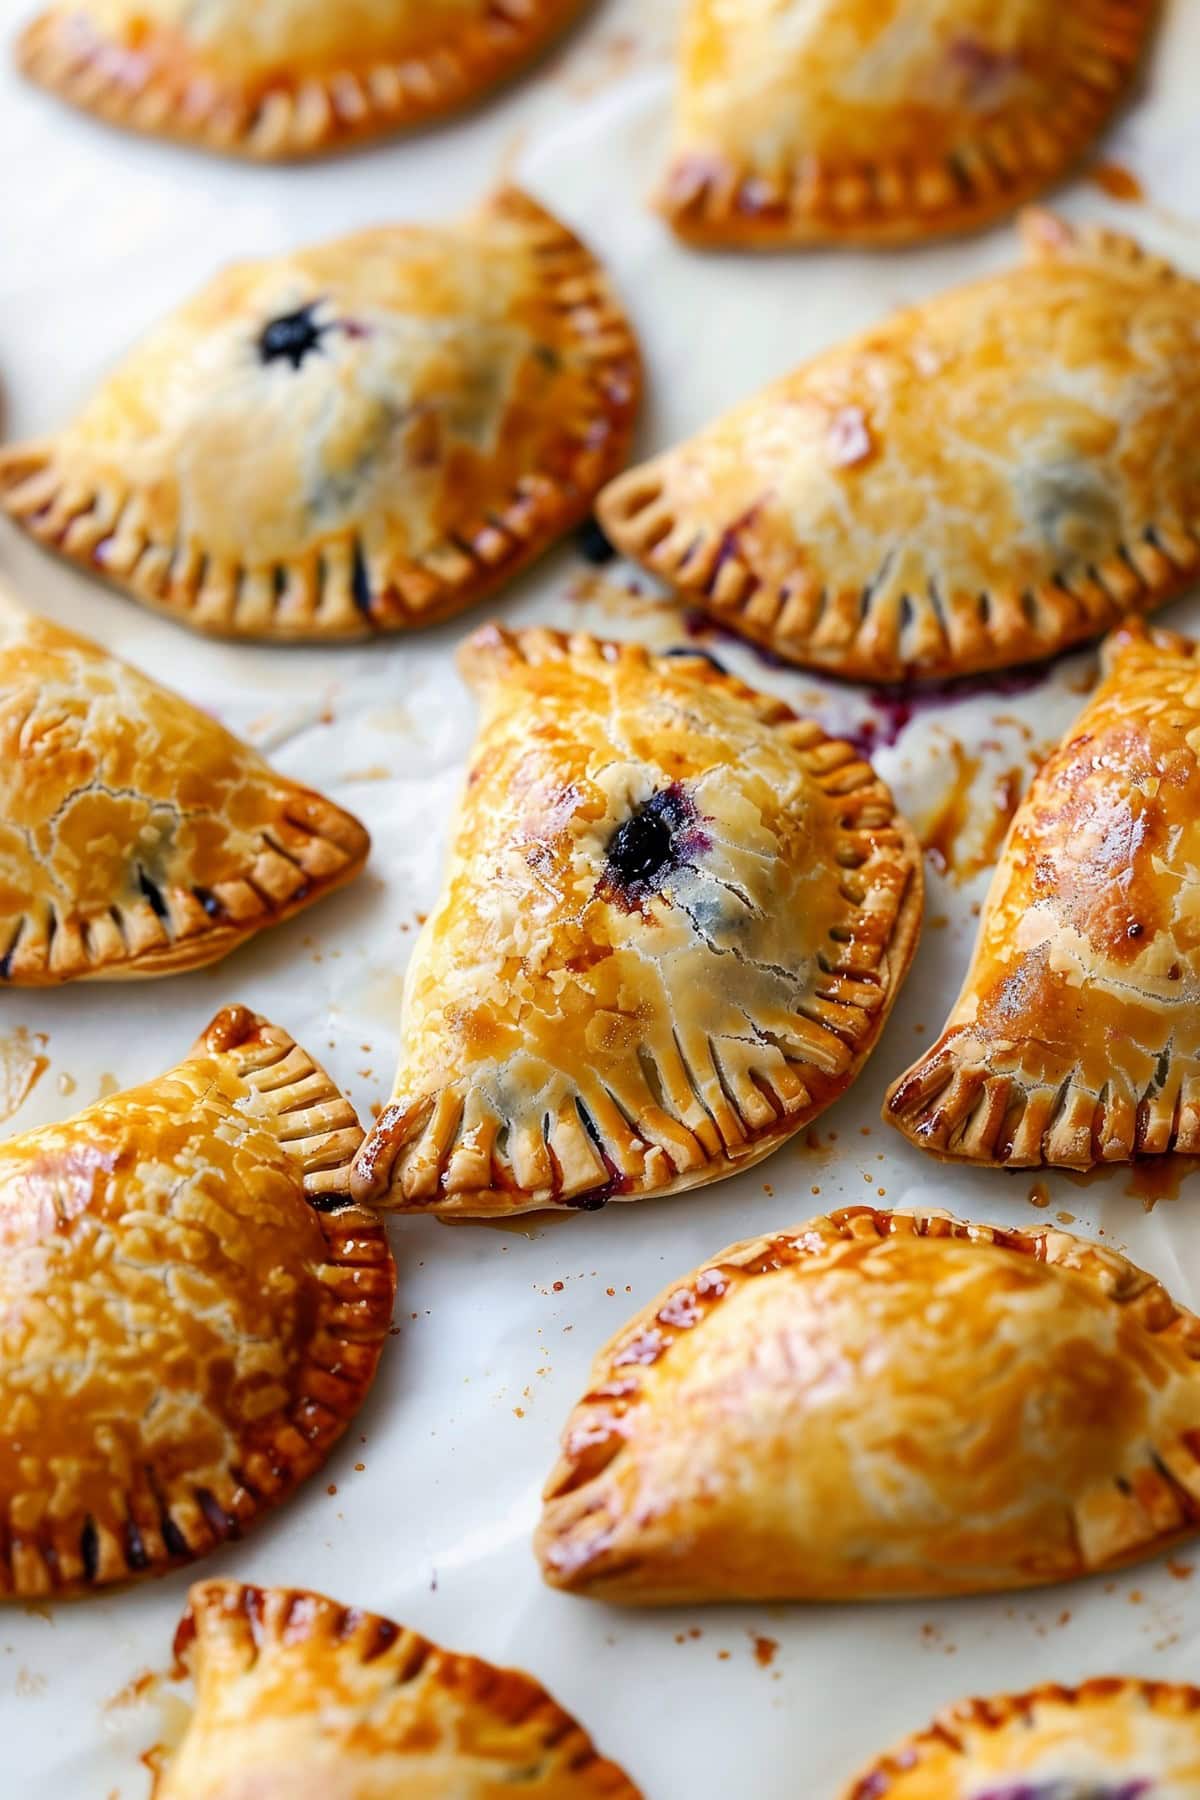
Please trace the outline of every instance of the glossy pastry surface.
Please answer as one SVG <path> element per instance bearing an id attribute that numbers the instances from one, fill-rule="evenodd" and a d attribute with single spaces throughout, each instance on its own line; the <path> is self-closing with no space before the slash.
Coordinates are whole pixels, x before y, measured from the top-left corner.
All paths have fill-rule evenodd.
<path id="1" fill-rule="evenodd" d="M 463 220 L 425 226 L 382 226 L 333 242 L 229 268 L 145 337 L 63 430 L 47 439 L 0 450 L 0 504 L 43 544 L 195 629 L 231 636 L 286 640 L 343 640 L 433 623 L 503 584 L 586 514 L 597 491 L 624 463 L 641 384 L 637 346 L 600 265 L 571 233 L 522 192 L 507 188 Z"/>
<path id="2" fill-rule="evenodd" d="M 909 964 L 920 923 L 921 856 L 888 791 L 856 752 L 689 650 L 664 656 L 587 637 L 486 627 L 466 644 L 461 661 L 484 711 L 452 840 L 443 893 L 416 946 L 406 977 L 402 1051 L 392 1099 L 355 1164 L 356 1196 L 408 1210 L 487 1215 L 561 1206 L 583 1208 L 703 1185 L 759 1159 L 797 1131 L 848 1087 L 877 1038 Z"/>
<path id="3" fill-rule="evenodd" d="M 1200 1152 L 1200 718 L 1200 662 L 1194 641 L 1137 624 L 1115 633 L 1105 648 L 1106 677 L 1035 780 L 1012 822 L 982 915 L 974 954 L 958 999 L 938 1040 L 889 1090 L 884 1115 L 918 1145 L 938 1155 L 1000 1165 L 1086 1167 L 1138 1157 Z"/>
<path id="4" fill-rule="evenodd" d="M 328 1077 L 286 1033 L 236 1005 L 218 1015 L 183 1062 L 154 1081 L 98 1101 L 71 1119 L 17 1136 L 0 1146 L 0 1597 L 80 1594 L 190 1561 L 241 1533 L 317 1468 L 366 1397 L 390 1323 L 395 1276 L 379 1220 L 346 1203 L 347 1167 L 362 1134 L 353 1110 Z"/>
<path id="5" fill-rule="evenodd" d="M 529 1676 L 440 1648 L 389 1620 L 309 1592 L 245 1586 L 229 1579 L 194 1585 L 176 1641 L 176 1652 L 196 1681 L 196 1706 L 186 1731 L 155 1785 L 154 1800 L 401 1800 L 641 1800 L 623 1771 L 600 1756 L 581 1727 Z"/>
<path id="6" fill-rule="evenodd" d="M 1130 86 L 1157 9 L 1152 0 L 1076 0 L 1058 7 L 1035 0 L 689 0 L 685 11 L 672 151 L 661 204 L 677 233 L 698 243 L 762 248 L 815 243 L 898 243 L 978 227 L 1052 184 L 1078 158 Z"/>
<path id="7" fill-rule="evenodd" d="M 17 61 L 24 72 L 56 94 L 114 124 L 252 158 L 287 160 L 339 149 L 382 133 L 424 123 L 470 103 L 537 54 L 580 9 L 581 0 L 335 0 L 204 0 L 56 0 L 29 23 L 16 45 Z"/>
<path id="8" fill-rule="evenodd" d="M 1109 1249 L 1055 1230 L 1003 1231 L 933 1213 L 888 1213 L 853 1207 L 795 1230 L 732 1247 L 665 1292 L 611 1341 L 594 1363 L 589 1390 L 567 1422 L 560 1459 L 547 1484 L 536 1547 L 545 1578 L 558 1589 L 625 1603 L 674 1604 L 726 1600 L 840 1601 L 993 1592 L 1064 1581 L 1149 1556 L 1195 1530 L 1200 1510 L 1200 1320 L 1176 1306 L 1155 1280 Z"/>
<path id="9" fill-rule="evenodd" d="M 611 482 L 597 513 L 612 541 L 713 617 L 791 661 L 856 680 L 885 681 L 961 675 L 1046 658 L 1185 591 L 1200 569 L 1200 471 L 1192 448 L 1200 431 L 1200 285 L 1116 234 L 1031 213 L 1024 221 L 1025 265 L 912 307 L 801 367 L 683 443 Z"/>

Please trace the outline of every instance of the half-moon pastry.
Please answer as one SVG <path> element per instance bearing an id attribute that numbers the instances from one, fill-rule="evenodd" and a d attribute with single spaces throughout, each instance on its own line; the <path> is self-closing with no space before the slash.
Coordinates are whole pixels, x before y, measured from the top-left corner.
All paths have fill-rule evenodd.
<path id="1" fill-rule="evenodd" d="M 1075 1689 L 1049 1684 L 1028 1693 L 967 1700 L 946 1709 L 929 1729 L 913 1735 L 874 1764 L 846 1789 L 842 1800 L 1184 1800 L 1197 1792 L 1200 1779 L 1200 1687 L 1122 1678 L 1096 1678 Z"/>
<path id="2" fill-rule="evenodd" d="M 481 1215 L 600 1204 L 698 1187 L 756 1162 L 800 1129 L 849 1086 L 880 1033 L 915 948 L 923 900 L 919 849 L 885 787 L 855 750 L 732 678 L 701 653 L 653 655 L 644 647 L 532 630 L 514 634 L 488 626 L 467 643 L 461 663 L 484 712 L 451 845 L 445 889 L 414 950 L 406 981 L 402 1052 L 392 1098 L 355 1163 L 355 1197 L 408 1211 Z"/>
<path id="3" fill-rule="evenodd" d="M 1098 635 L 1125 614 L 1155 607 L 1189 587 L 1200 568 L 1200 286 L 1120 236 L 1035 214 L 1025 220 L 1026 263 L 1015 270 L 938 296 L 819 356 L 727 414 L 690 440 L 614 480 L 597 508 L 608 537 L 694 604 L 791 661 L 839 675 L 876 681 L 951 676 L 1044 658 Z"/>
<path id="4" fill-rule="evenodd" d="M 757 248 L 823 243 L 898 243 L 979 227 L 1052 184 L 1077 160 L 1130 86 L 1157 9 L 1154 0 L 1076 0 L 1060 6 L 1029 0 L 687 0 L 672 150 L 661 205 L 677 233 L 697 243 Z"/>
<path id="5" fill-rule="evenodd" d="M 641 381 L 636 344 L 601 267 L 578 240 L 531 199 L 508 188 L 471 216 L 446 226 L 376 228 L 329 244 L 229 268 L 146 337 L 57 436 L 0 451 L 0 503 L 39 540 L 154 607 L 206 632 L 267 639 L 349 639 L 426 624 L 458 611 L 505 582 L 587 514 L 597 490 L 625 461 Z"/>
<path id="6" fill-rule="evenodd" d="M 348 1164 L 362 1136 L 353 1110 L 322 1069 L 284 1032 L 237 1005 L 219 1014 L 183 1063 L 154 1081 L 95 1103 L 71 1120 L 25 1133 L 0 1146 L 0 1597 L 76 1594 L 186 1563 L 242 1532 L 318 1468 L 366 1396 L 391 1319 L 395 1271 L 379 1220 L 345 1203 Z"/>
<path id="7" fill-rule="evenodd" d="M 289 159 L 310 156 L 434 119 L 469 104 L 537 54 L 580 8 L 579 0 L 251 0 L 91 0 L 55 0 L 29 24 L 17 42 L 17 61 L 25 73 L 62 98 L 114 124 L 256 159 Z"/>
<path id="8" fill-rule="evenodd" d="M 915 1143 L 935 1154 L 990 1164 L 1087 1166 L 1140 1156 L 1200 1152 L 1200 662 L 1195 642 L 1136 624 L 1116 633 L 1106 645 L 1106 677 L 1033 784 L 1012 822 L 982 915 L 974 954 L 958 999 L 939 1038 L 888 1091 L 883 1115 Z"/>
<path id="9" fill-rule="evenodd" d="M 400 1800 L 641 1800 L 638 1791 L 616 1765 L 601 1758 L 583 1729 L 530 1676 L 440 1648 L 386 1619 L 308 1592 L 209 1581 L 192 1586 L 175 1653 L 196 1682 L 196 1710 L 155 1785 L 155 1800 Z"/>
<path id="10" fill-rule="evenodd" d="M 312 903 L 360 872 L 369 848 L 368 834 L 358 820 L 320 795 L 279 774 L 213 718 L 95 645 L 24 610 L 0 582 L 0 985 L 43 986 L 80 978 L 110 979 L 170 974 L 216 961 L 261 930 Z"/>
<path id="11" fill-rule="evenodd" d="M 1149 1556 L 1196 1530 L 1200 1511 L 1200 1320 L 1176 1306 L 1157 1282 L 1110 1250 L 1055 1230 L 1002 1231 L 933 1213 L 887 1213 L 853 1207 L 795 1230 L 732 1247 L 665 1292 L 612 1340 L 594 1363 L 589 1390 L 566 1424 L 561 1457 L 548 1482 L 536 1549 L 552 1586 L 601 1599 L 660 1604 L 731 1600 L 835 1601 L 978 1593 L 1063 1581 Z"/>

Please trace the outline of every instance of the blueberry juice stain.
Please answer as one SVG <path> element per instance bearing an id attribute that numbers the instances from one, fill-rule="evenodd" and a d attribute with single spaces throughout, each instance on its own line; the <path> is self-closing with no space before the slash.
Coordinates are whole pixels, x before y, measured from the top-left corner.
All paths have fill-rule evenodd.
<path id="1" fill-rule="evenodd" d="M 657 791 L 618 826 L 608 845 L 605 868 L 597 891 L 628 910 L 635 910 L 661 891 L 666 879 L 698 853 L 710 847 L 710 840 L 701 828 L 694 802 L 678 783 Z"/>

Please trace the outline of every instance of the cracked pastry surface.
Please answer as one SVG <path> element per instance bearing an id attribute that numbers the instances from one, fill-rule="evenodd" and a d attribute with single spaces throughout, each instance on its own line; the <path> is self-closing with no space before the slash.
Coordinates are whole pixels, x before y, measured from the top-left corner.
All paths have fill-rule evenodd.
<path id="1" fill-rule="evenodd" d="M 513 1800 L 641 1800 L 623 1771 L 601 1757 L 582 1728 L 530 1676 L 445 1650 L 387 1619 L 309 1592 L 209 1581 L 192 1586 L 175 1651 L 196 1681 L 196 1707 L 186 1732 L 155 1784 L 154 1800 L 397 1800 Z"/>
<path id="2" fill-rule="evenodd" d="M 1024 220 L 1025 266 L 936 297 L 823 354 L 727 414 L 692 439 L 617 478 L 603 493 L 597 512 L 613 543 L 734 630 L 805 666 L 869 681 L 951 676 L 1045 658 L 1181 593 L 1200 571 L 1200 285 L 1115 234 L 1032 213 Z"/>
<path id="3" fill-rule="evenodd" d="M 0 504 L 37 539 L 144 602 L 202 631 L 267 639 L 350 639 L 427 624 L 456 612 L 502 584 L 586 515 L 596 492 L 625 460 L 640 388 L 637 345 L 601 267 L 578 240 L 528 196 L 507 188 L 470 216 L 443 226 L 380 226 L 328 244 L 229 268 L 144 338 L 57 436 L 0 450 Z"/>
<path id="4" fill-rule="evenodd" d="M 405 1210 L 476 1214 L 597 1205 L 703 1185 L 758 1160 L 798 1130 L 848 1087 L 876 1040 L 910 962 L 921 922 L 921 854 L 885 787 L 853 749 L 727 675 L 702 653 L 651 655 L 644 647 L 535 630 L 513 633 L 487 626 L 466 644 L 461 663 L 484 708 L 439 901 L 415 948 L 406 979 L 402 1051 L 392 1099 L 355 1162 L 355 1196 Z"/>
<path id="5" fill-rule="evenodd" d="M 883 1115 L 919 1146 L 938 1155 L 997 1165 L 1085 1167 L 1150 1155 L 1200 1153 L 1200 884 L 1200 649 L 1190 640 L 1136 623 L 1116 633 L 1105 646 L 1106 678 L 1037 776 L 1010 827 L 983 911 L 974 952 L 960 995 L 939 1038 L 889 1089 Z"/>
<path id="6" fill-rule="evenodd" d="M 560 1459 L 547 1484 L 536 1546 L 545 1578 L 557 1588 L 617 1602 L 667 1604 L 740 1599 L 832 1601 L 979 1593 L 1064 1581 L 1152 1555 L 1194 1530 L 1200 1513 L 1200 1321 L 1175 1305 L 1157 1282 L 1112 1251 L 1056 1230 L 1003 1231 L 932 1213 L 890 1213 L 852 1207 L 785 1233 L 734 1246 L 667 1290 L 609 1343 L 593 1365 L 589 1390 L 567 1421 Z"/>
<path id="7" fill-rule="evenodd" d="M 82 978 L 120 978 L 170 974 L 216 961 L 260 930 L 310 904 L 359 873 L 369 850 L 368 832 L 351 814 L 275 771 L 214 719 L 90 642 L 26 611 L 0 582 L 0 985 L 41 986 Z"/>
<path id="8" fill-rule="evenodd" d="M 1075 1688 L 1048 1684 L 1025 1694 L 967 1700 L 946 1708 L 932 1726 L 899 1744 L 846 1789 L 842 1800 L 1191 1800 L 1200 1789 L 1200 1688 L 1125 1678 L 1097 1678 Z"/>
<path id="9" fill-rule="evenodd" d="M 317 1468 L 366 1397 L 391 1320 L 395 1274 L 379 1220 L 346 1203 L 347 1167 L 362 1134 L 352 1108 L 325 1073 L 285 1032 L 236 1005 L 219 1014 L 184 1061 L 158 1079 L 96 1103 L 71 1119 L 11 1138 L 0 1152 L 0 1597 L 77 1594 L 188 1562 L 241 1533 Z"/>
<path id="10" fill-rule="evenodd" d="M 672 150 L 660 204 L 677 233 L 693 242 L 761 248 L 818 243 L 898 243 L 979 227 L 1052 184 L 1075 162 L 1130 86 L 1157 9 L 1154 0 L 1077 0 L 1058 8 L 1036 0 L 690 0 L 685 13 Z"/>
<path id="11" fill-rule="evenodd" d="M 580 9 L 583 0 L 336 0 L 256 0 L 251 6 L 233 0 L 58 0 L 35 17 L 17 40 L 16 59 L 25 73 L 62 98 L 116 125 L 258 159 L 300 158 L 348 146 L 383 133 L 428 122 L 476 99 L 538 54 Z"/>

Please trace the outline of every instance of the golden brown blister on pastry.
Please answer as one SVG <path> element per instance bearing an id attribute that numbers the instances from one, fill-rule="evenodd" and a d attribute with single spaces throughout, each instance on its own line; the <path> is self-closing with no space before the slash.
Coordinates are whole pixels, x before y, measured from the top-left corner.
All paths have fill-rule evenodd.
<path id="1" fill-rule="evenodd" d="M 1200 944 L 1195 927 L 1200 859 L 1200 664 L 1194 642 L 1138 624 L 1122 628 L 1106 644 L 1106 678 L 1037 777 L 1013 820 L 983 912 L 973 958 L 958 999 L 939 1038 L 889 1090 L 883 1114 L 918 1145 L 941 1156 L 1017 1166 L 1059 1165 L 1077 1168 L 1172 1152 L 1200 1154 Z"/>
<path id="2" fill-rule="evenodd" d="M 70 1595 L 175 1567 L 240 1534 L 318 1468 L 366 1396 L 391 1319 L 395 1274 L 379 1220 L 346 1202 L 347 1168 L 362 1135 L 352 1108 L 322 1069 L 283 1031 L 236 1005 L 219 1014 L 184 1061 L 153 1082 L 99 1101 L 65 1123 L 30 1131 L 0 1148 L 0 1596 Z"/>
<path id="3" fill-rule="evenodd" d="M 396 1800 L 513 1800 L 641 1800 L 623 1771 L 600 1756 L 584 1731 L 529 1675 L 444 1650 L 389 1620 L 312 1593 L 210 1580 L 193 1586 L 176 1641 L 177 1655 L 196 1681 L 196 1706 L 183 1738 L 158 1777 L 154 1800 Z"/>
<path id="4" fill-rule="evenodd" d="M 1062 1581 L 1149 1556 L 1195 1530 L 1200 1513 L 1200 1321 L 1176 1306 L 1155 1280 L 1112 1251 L 1055 1230 L 1002 1231 L 933 1213 L 888 1213 L 853 1207 L 793 1231 L 734 1246 L 661 1295 L 612 1340 L 594 1363 L 589 1390 L 567 1423 L 561 1457 L 547 1484 L 537 1547 L 546 1580 L 563 1590 L 631 1603 L 782 1599 L 821 1601 L 988 1592 Z"/>
<path id="5" fill-rule="evenodd" d="M 502 585 L 586 514 L 598 489 L 624 463 L 640 388 L 637 346 L 601 267 L 577 239 L 530 198 L 510 188 L 463 221 L 443 227 L 382 227 L 322 246 L 228 269 L 145 339 L 57 437 L 0 451 L 0 503 L 39 540 L 156 608 L 206 632 L 269 639 L 350 639 L 432 623 Z"/>
<path id="6" fill-rule="evenodd" d="M 1012 272 L 942 295 L 813 360 L 681 445 L 614 480 L 600 499 L 599 515 L 612 541 L 718 619 L 790 660 L 839 675 L 877 681 L 956 675 L 1048 657 L 1186 589 L 1200 570 L 1200 472 L 1192 448 L 1200 431 L 1200 287 L 1122 237 L 1032 213 L 1025 220 L 1026 264 Z"/>
<path id="7" fill-rule="evenodd" d="M 1046 1684 L 1027 1693 L 966 1700 L 945 1709 L 931 1727 L 913 1735 L 876 1762 L 845 1790 L 842 1800 L 1158 1800 L 1195 1793 L 1200 1764 L 1200 1687 L 1115 1677 L 1091 1679 L 1077 1688 Z"/>
<path id="8" fill-rule="evenodd" d="M 223 152 L 270 160 L 307 157 L 429 121 L 470 103 L 538 54 L 578 11 L 583 0 L 335 0 L 209 0 L 200 8 L 186 0 L 57 0 L 32 21 L 18 40 L 16 55 L 23 71 L 55 94 L 113 124 Z"/>
<path id="9" fill-rule="evenodd" d="M 513 634 L 488 626 L 467 643 L 462 666 L 483 701 L 483 718 L 451 847 L 444 892 L 414 951 L 404 992 L 404 1043 L 391 1103 L 371 1132 L 353 1173 L 356 1197 L 411 1211 L 483 1215 L 555 1207 L 583 1208 L 703 1185 L 755 1162 L 796 1132 L 849 1086 L 878 1037 L 914 951 L 923 900 L 919 849 L 885 787 L 855 750 L 730 677 L 700 653 L 653 655 L 644 647 L 534 630 Z"/>
<path id="10" fill-rule="evenodd" d="M 688 0 L 671 157 L 660 205 L 678 234 L 700 244 L 763 248 L 820 243 L 900 243 L 979 227 L 1052 184 L 1077 160 L 1130 85 L 1157 10 L 1156 0 L 1079 0 L 1057 8 L 1040 0 L 804 0 Z"/>
<path id="11" fill-rule="evenodd" d="M 0 584 L 0 985 L 44 986 L 76 979 L 109 979 L 170 974 L 216 961 L 264 928 L 311 904 L 361 871 L 369 848 L 368 833 L 356 819 L 319 794 L 280 775 L 215 720 L 97 646 L 25 611 Z"/>

